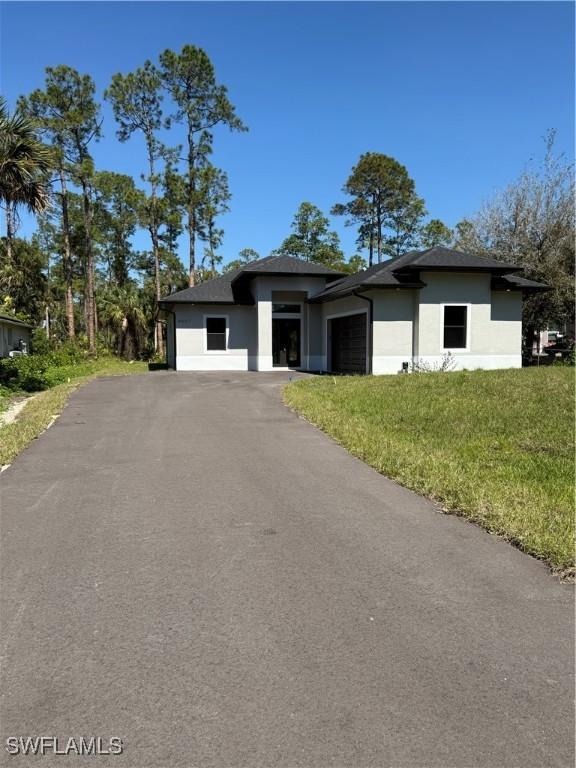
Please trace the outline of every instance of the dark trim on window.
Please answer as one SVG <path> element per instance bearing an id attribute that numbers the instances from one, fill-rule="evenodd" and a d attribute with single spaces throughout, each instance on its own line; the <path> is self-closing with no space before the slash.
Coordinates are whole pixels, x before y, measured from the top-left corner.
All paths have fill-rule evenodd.
<path id="1" fill-rule="evenodd" d="M 443 349 L 452 350 L 466 350 L 468 346 L 468 330 L 469 318 L 468 305 L 458 304 L 444 304 L 443 309 L 443 324 L 442 328 L 443 338 Z"/>

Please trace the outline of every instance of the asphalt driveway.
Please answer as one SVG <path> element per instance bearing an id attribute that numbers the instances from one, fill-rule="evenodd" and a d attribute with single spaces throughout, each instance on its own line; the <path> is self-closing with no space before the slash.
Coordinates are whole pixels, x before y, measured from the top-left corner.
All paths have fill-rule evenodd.
<path id="1" fill-rule="evenodd" d="M 2 765 L 95 765 L 139 768 L 218 767 L 423 766 L 485 768 L 573 766 L 573 588 L 554 579 L 543 565 L 461 519 L 441 514 L 432 504 L 377 474 L 280 404 L 280 386 L 287 374 L 159 374 L 95 380 L 75 393 L 60 419 L 0 476 L 1 507 Z M 57 735 L 61 749 L 69 737 L 121 737 L 124 754 L 110 757 L 8 756 L 3 743 L 8 736 Z"/>

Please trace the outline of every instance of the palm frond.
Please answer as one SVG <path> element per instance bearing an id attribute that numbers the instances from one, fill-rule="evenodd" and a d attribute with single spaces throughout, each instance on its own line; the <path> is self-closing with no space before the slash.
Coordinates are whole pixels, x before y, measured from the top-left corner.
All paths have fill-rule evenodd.
<path id="1" fill-rule="evenodd" d="M 0 201 L 7 205 L 25 205 L 32 213 L 39 213 L 46 209 L 49 199 L 49 188 L 47 176 L 51 167 L 51 149 L 38 140 L 34 124 L 28 117 L 17 113 L 10 116 L 5 99 L 0 99 Z"/>

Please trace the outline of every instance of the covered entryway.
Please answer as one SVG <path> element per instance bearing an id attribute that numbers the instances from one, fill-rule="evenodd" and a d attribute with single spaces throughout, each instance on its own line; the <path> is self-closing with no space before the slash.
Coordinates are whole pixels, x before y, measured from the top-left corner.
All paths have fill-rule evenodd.
<path id="1" fill-rule="evenodd" d="M 300 318 L 274 317 L 272 321 L 272 341 L 273 363 L 274 367 L 283 367 L 298 368 L 301 364 L 301 323 Z"/>
<path id="2" fill-rule="evenodd" d="M 330 370 L 335 373 L 351 374 L 356 373 L 367 374 L 367 313 L 359 313 L 333 318 L 329 321 L 330 353 Z"/>

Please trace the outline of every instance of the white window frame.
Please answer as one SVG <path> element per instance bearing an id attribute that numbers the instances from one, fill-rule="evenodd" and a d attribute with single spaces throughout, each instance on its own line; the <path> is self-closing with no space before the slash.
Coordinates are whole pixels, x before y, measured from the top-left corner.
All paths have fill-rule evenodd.
<path id="1" fill-rule="evenodd" d="M 445 302 L 440 305 L 441 309 L 440 316 L 440 347 L 443 352 L 449 352 L 453 354 L 467 353 L 470 352 L 471 330 L 471 310 L 472 304 L 463 302 Z M 466 320 L 466 343 L 465 347 L 445 347 L 444 344 L 445 314 L 445 307 L 467 307 Z"/>
<path id="2" fill-rule="evenodd" d="M 204 353 L 208 355 L 216 355 L 229 354 L 229 315 L 221 313 L 212 313 L 203 315 L 203 339 Z M 223 350 L 208 350 L 207 345 L 207 318 L 217 318 L 221 319 L 224 318 L 226 322 L 226 331 L 225 338 L 226 348 Z"/>

